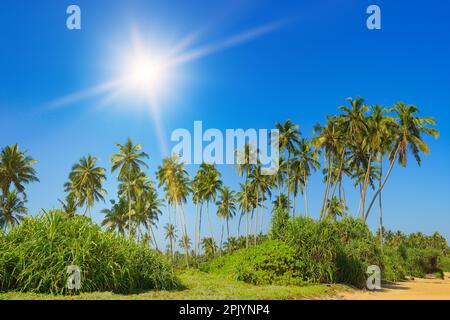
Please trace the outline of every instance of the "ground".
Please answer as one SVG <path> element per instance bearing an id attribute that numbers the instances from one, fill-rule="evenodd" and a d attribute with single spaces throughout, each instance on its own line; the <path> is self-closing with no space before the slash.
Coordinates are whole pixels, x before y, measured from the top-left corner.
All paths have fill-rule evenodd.
<path id="1" fill-rule="evenodd" d="M 440 279 L 433 279 L 429 278 L 425 279 L 417 279 L 405 281 L 390 285 L 385 285 L 381 291 L 374 292 L 364 291 L 349 291 L 337 294 L 336 298 L 340 299 L 363 300 L 450 300 L 450 273 L 445 273 L 444 280 Z"/>
<path id="2" fill-rule="evenodd" d="M 445 279 L 416 279 L 383 286 L 382 291 L 372 292 L 364 290 L 355 290 L 343 285 L 313 285 L 301 287 L 291 286 L 256 286 L 227 278 L 221 275 L 206 273 L 196 270 L 180 272 L 180 279 L 187 288 L 175 291 L 150 291 L 137 294 L 123 295 L 106 292 L 85 293 L 73 296 L 57 296 L 41 294 L 17 293 L 13 292 L 5 293 L 0 293 L 0 299 L 58 299 L 71 300 L 75 299 L 86 300 L 94 299 L 107 300 L 119 300 L 126 299 L 139 300 L 174 299 L 178 300 L 187 299 L 197 300 L 202 299 L 211 300 L 220 299 L 231 300 L 235 299 L 250 300 L 285 299 L 339 299 L 362 300 L 410 300 L 437 299 L 450 300 L 450 273 L 445 273 Z"/>
<path id="3" fill-rule="evenodd" d="M 174 291 L 150 291 L 137 294 L 123 295 L 106 292 L 85 293 L 74 296 L 57 296 L 40 294 L 18 293 L 13 292 L 5 293 L 0 293 L 0 300 L 5 299 L 66 299 L 64 300 L 79 299 L 83 300 L 96 299 L 106 300 L 113 299 L 174 299 L 178 300 L 185 299 L 199 300 L 222 299 L 262 300 L 275 299 L 309 299 L 331 297 L 342 290 L 346 290 L 344 286 L 336 285 L 313 285 L 301 287 L 291 286 L 277 286 L 273 285 L 263 286 L 256 286 L 239 281 L 226 278 L 221 275 L 206 273 L 196 270 L 185 271 L 180 272 L 179 276 L 186 289 Z"/>

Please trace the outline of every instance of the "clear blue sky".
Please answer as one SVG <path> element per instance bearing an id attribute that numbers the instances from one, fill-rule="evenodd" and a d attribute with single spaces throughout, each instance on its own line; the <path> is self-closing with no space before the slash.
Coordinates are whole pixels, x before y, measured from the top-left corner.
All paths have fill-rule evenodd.
<path id="1" fill-rule="evenodd" d="M 82 156 L 91 153 L 99 158 L 102 166 L 109 168 L 109 157 L 115 150 L 115 142 L 124 142 L 128 136 L 140 143 L 151 156 L 148 174 L 152 177 L 162 158 L 153 118 L 133 99 L 118 99 L 105 104 L 105 94 L 90 95 L 59 108 L 49 108 L 49 103 L 65 96 L 91 88 L 110 79 L 116 67 L 118 53 L 131 48 L 130 34 L 134 26 L 151 46 L 171 47 L 195 31 L 200 34 L 186 49 L 195 49 L 274 22 L 281 22 L 278 28 L 250 40 L 176 67 L 176 81 L 167 84 L 167 91 L 159 106 L 160 121 L 165 139 L 169 140 L 170 134 L 176 128 L 192 128 L 194 120 L 202 120 L 205 128 L 272 128 L 275 122 L 290 119 L 299 124 L 303 134 L 310 137 L 314 123 L 324 121 L 326 114 L 334 114 L 347 96 L 363 96 L 368 103 L 377 103 L 388 106 L 399 100 L 419 106 L 423 116 L 435 116 L 441 135 L 438 141 L 428 140 L 432 154 L 424 158 L 421 169 L 412 160 L 406 169 L 396 166 L 384 192 L 384 211 L 386 227 L 407 232 L 419 231 L 430 233 L 437 230 L 450 239 L 450 177 L 449 156 L 450 46 L 449 3 L 441 0 L 415 1 L 367 1 L 361 0 L 327 1 L 319 0 L 283 2 L 277 1 L 129 1 L 1 0 L 0 8 L 0 147 L 17 142 L 39 161 L 36 167 L 41 182 L 27 187 L 30 214 L 59 205 L 56 199 L 64 197 L 63 186 L 71 166 Z M 366 7 L 371 4 L 380 5 L 382 12 L 382 31 L 369 31 L 366 27 Z M 66 28 L 66 8 L 75 2 L 82 9 L 82 30 L 70 31 Z M 311 183 L 310 196 L 311 210 L 317 213 L 323 193 L 322 176 L 316 173 Z M 239 180 L 230 168 L 220 167 L 224 174 L 225 183 L 235 188 Z M 106 184 L 109 199 L 116 197 L 116 180 L 111 174 Z M 95 205 L 94 220 L 101 221 L 102 217 L 99 211 L 109 203 Z M 353 213 L 357 208 L 356 194 L 349 196 L 349 205 Z M 375 210 L 368 222 L 373 229 L 377 227 L 377 215 Z M 192 230 L 193 210 L 188 207 L 189 229 Z M 219 220 L 213 217 L 216 236 L 220 233 Z M 197 168 L 189 167 L 190 174 Z"/>

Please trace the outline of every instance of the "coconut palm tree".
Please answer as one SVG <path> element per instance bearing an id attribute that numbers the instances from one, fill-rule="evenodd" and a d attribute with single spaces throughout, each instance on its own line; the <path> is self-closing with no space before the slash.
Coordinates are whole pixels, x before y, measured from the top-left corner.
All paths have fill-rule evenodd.
<path id="1" fill-rule="evenodd" d="M 295 150 L 294 154 L 297 162 L 294 166 L 297 167 L 296 171 L 299 174 L 303 174 L 303 180 L 297 179 L 303 182 L 303 186 L 305 205 L 305 212 L 306 216 L 309 216 L 308 199 L 308 184 L 309 178 L 313 171 L 320 169 L 320 164 L 318 160 L 319 156 L 319 152 L 313 148 L 313 145 L 310 140 L 305 138 L 300 141 L 299 148 Z"/>
<path id="2" fill-rule="evenodd" d="M 341 217 L 346 215 L 348 210 L 348 208 L 345 203 L 345 201 L 335 196 L 331 199 L 328 200 L 328 203 L 327 208 L 328 206 L 327 216 L 331 219 L 336 220 L 338 216 Z"/>
<path id="3" fill-rule="evenodd" d="M 313 138 L 313 144 L 316 149 L 324 149 L 324 167 L 328 167 L 326 179 L 326 186 L 322 203 L 322 207 L 320 213 L 320 217 L 324 216 L 326 209 L 327 200 L 332 182 L 332 173 L 334 168 L 333 166 L 336 161 L 336 158 L 340 158 L 340 163 L 343 163 L 342 159 L 345 155 L 345 136 L 340 125 L 338 117 L 327 116 L 327 121 L 325 126 L 315 125 L 314 132 L 319 134 Z"/>
<path id="4" fill-rule="evenodd" d="M 142 192 L 136 200 L 134 222 L 136 226 L 140 229 L 141 224 L 147 231 L 147 238 L 151 240 L 155 245 L 155 246 L 158 251 L 158 246 L 154 232 L 153 228 L 157 227 L 157 223 L 162 212 L 160 208 L 163 206 L 162 200 L 158 199 L 158 194 L 151 181 L 146 180 L 142 189 Z"/>
<path id="5" fill-rule="evenodd" d="M 279 195 L 278 195 L 273 202 L 273 210 L 274 212 L 281 211 L 289 212 L 289 211 L 291 208 L 291 204 L 287 196 L 283 194 Z"/>
<path id="6" fill-rule="evenodd" d="M 173 261 L 174 255 L 174 244 L 177 237 L 177 233 L 176 229 L 174 225 L 170 223 L 167 223 L 164 228 L 165 230 L 165 239 L 168 240 L 169 240 L 170 256 L 172 261 Z"/>
<path id="7" fill-rule="evenodd" d="M 378 187 L 380 187 L 382 183 L 383 167 L 383 162 L 384 158 L 387 154 L 394 138 L 394 134 L 396 126 L 395 118 L 387 115 L 392 109 L 383 108 L 378 105 L 376 105 L 371 108 L 372 114 L 370 117 L 374 131 L 374 143 L 376 146 L 376 151 L 378 154 L 377 160 L 379 164 L 379 171 Z M 378 197 L 379 201 L 379 222 L 380 226 L 379 229 L 381 245 L 381 249 L 383 246 L 383 229 L 382 195 L 381 190 Z"/>
<path id="8" fill-rule="evenodd" d="M 207 237 L 202 239 L 202 246 L 205 256 L 209 259 L 213 258 L 215 255 L 218 249 L 218 248 L 214 239 L 215 238 L 209 237 Z"/>
<path id="9" fill-rule="evenodd" d="M 388 180 L 396 160 L 398 159 L 399 164 L 404 167 L 407 165 L 408 152 L 409 150 L 420 167 L 421 161 L 420 153 L 429 154 L 429 148 L 423 139 L 423 135 L 428 135 L 438 139 L 439 133 L 437 129 L 430 127 L 436 124 L 434 118 L 428 117 L 419 117 L 415 115 L 420 111 L 415 105 L 406 105 L 400 102 L 395 105 L 393 109 L 396 113 L 398 122 L 396 128 L 391 128 L 394 132 L 395 136 L 390 153 L 390 165 L 387 173 L 382 183 L 374 195 L 364 216 L 365 221 L 367 219 L 376 199 Z"/>
<path id="10" fill-rule="evenodd" d="M 13 190 L 12 192 L 9 192 L 4 200 L 4 204 L 0 209 L 0 227 L 4 229 L 11 229 L 22 221 L 24 217 L 28 211 L 25 205 L 25 201 L 20 198 L 17 191 Z"/>
<path id="11" fill-rule="evenodd" d="M 255 237 L 258 232 L 258 223 L 260 224 L 260 232 L 262 232 L 263 226 L 264 214 L 263 210 L 264 208 L 264 204 L 266 200 L 266 196 L 271 197 L 272 194 L 271 189 L 273 188 L 275 181 L 272 176 L 264 175 L 262 173 L 262 168 L 260 162 L 257 165 L 253 167 L 250 176 L 250 191 L 255 194 L 256 205 L 257 215 L 256 213 L 255 232 Z M 258 222 L 258 215 L 260 216 L 260 222 Z"/>
<path id="12" fill-rule="evenodd" d="M 107 230 L 112 231 L 117 231 L 119 234 L 124 235 L 127 224 L 127 220 L 128 206 L 127 200 L 125 198 L 121 197 L 117 203 L 115 200 L 110 200 L 112 207 L 109 209 L 104 209 L 101 211 L 105 216 L 101 224 L 102 226 L 107 228 Z"/>
<path id="13" fill-rule="evenodd" d="M 142 148 L 141 144 L 134 145 L 131 139 L 129 137 L 123 145 L 117 143 L 116 145 L 119 149 L 119 153 L 114 153 L 111 157 L 111 161 L 112 165 L 111 172 L 119 171 L 118 177 L 119 181 L 125 182 L 130 186 L 133 180 L 139 172 L 141 172 L 142 168 L 148 168 L 148 166 L 143 159 L 150 157 L 144 152 L 140 151 Z M 132 209 L 131 188 L 127 192 L 127 198 L 129 207 L 128 210 L 128 224 L 129 236 L 131 240 L 132 234 L 131 217 L 132 213 Z"/>
<path id="14" fill-rule="evenodd" d="M 224 244 L 224 251 L 230 254 L 239 249 L 239 243 L 236 237 L 228 237 L 226 242 Z"/>
<path id="15" fill-rule="evenodd" d="M 226 221 L 227 229 L 227 238 L 231 237 L 230 236 L 229 229 L 229 220 L 234 217 L 237 209 L 235 192 L 230 189 L 228 186 L 221 188 L 220 192 L 219 199 L 216 204 L 217 208 L 217 215 L 221 218 Z M 223 240 L 224 224 L 222 220 L 222 228 L 221 237 L 220 248 L 222 248 Z"/>
<path id="16" fill-rule="evenodd" d="M 97 166 L 98 159 L 89 154 L 87 157 L 82 157 L 79 162 L 73 165 L 69 176 L 69 180 L 65 185 L 66 192 L 71 193 L 76 197 L 78 206 L 81 207 L 85 206 L 86 208 L 84 214 L 89 213 L 89 217 L 91 217 L 91 209 L 96 201 L 104 201 L 104 197 L 107 193 L 102 186 L 103 182 L 106 180 L 105 169 L 101 167 Z"/>
<path id="17" fill-rule="evenodd" d="M 241 213 L 239 220 L 238 227 L 238 238 L 240 235 L 240 226 L 242 217 L 245 216 L 246 224 L 246 246 L 248 249 L 249 239 L 249 213 L 254 209 L 256 203 L 255 198 L 254 190 L 251 189 L 248 182 L 245 184 L 240 183 L 240 191 L 236 193 L 237 200 Z"/>
<path id="18" fill-rule="evenodd" d="M 202 187 L 201 185 L 202 181 L 201 176 L 202 172 L 198 171 L 191 183 L 192 201 L 195 207 L 194 230 L 194 255 L 197 256 L 199 250 L 200 242 L 201 225 L 202 213 L 203 202 Z"/>
<path id="19" fill-rule="evenodd" d="M 73 193 L 69 193 L 66 197 L 65 201 L 58 199 L 61 205 L 61 209 L 64 213 L 66 217 L 70 218 L 75 216 L 77 213 L 77 208 L 78 208 L 75 194 Z"/>
<path id="20" fill-rule="evenodd" d="M 199 172 L 200 176 L 201 197 L 206 203 L 206 212 L 210 234 L 210 237 L 213 237 L 212 227 L 210 219 L 209 210 L 209 202 L 215 203 L 218 194 L 222 187 L 223 183 L 221 179 L 221 175 L 214 165 L 205 163 L 201 163 Z"/>
<path id="21" fill-rule="evenodd" d="M 299 130 L 299 126 L 295 124 L 289 119 L 282 124 L 277 122 L 275 125 L 276 128 L 279 132 L 279 154 L 282 155 L 287 152 L 287 180 L 291 182 L 291 174 L 290 165 L 291 156 L 294 152 L 299 144 L 301 139 L 300 136 L 301 134 Z M 288 197 L 290 200 L 290 191 L 288 186 Z"/>
<path id="22" fill-rule="evenodd" d="M 39 180 L 36 175 L 36 170 L 32 167 L 37 161 L 26 155 L 27 151 L 21 151 L 18 144 L 4 147 L 1 151 L 0 156 L 0 189 L 1 193 L 0 202 L 0 207 L 3 206 L 5 199 L 8 195 L 12 184 L 17 191 L 17 192 L 25 194 L 25 185 L 34 182 L 38 182 Z"/>
<path id="23" fill-rule="evenodd" d="M 191 246 L 191 241 L 187 234 L 184 234 L 180 240 L 179 244 L 181 248 L 183 248 L 185 251 L 185 259 L 187 268 L 189 269 L 189 250 Z"/>

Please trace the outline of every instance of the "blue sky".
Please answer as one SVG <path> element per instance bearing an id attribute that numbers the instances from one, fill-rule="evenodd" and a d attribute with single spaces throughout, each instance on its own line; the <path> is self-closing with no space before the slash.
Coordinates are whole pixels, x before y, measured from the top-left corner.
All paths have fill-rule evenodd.
<path id="1" fill-rule="evenodd" d="M 450 5 L 443 1 L 365 1 L 361 0 L 331 1 L 223 1 L 99 1 L 2 0 L 0 4 L 0 146 L 17 143 L 39 161 L 36 167 L 41 182 L 28 186 L 28 206 L 32 214 L 58 205 L 57 199 L 64 197 L 63 186 L 71 166 L 82 156 L 91 153 L 100 158 L 100 164 L 109 169 L 109 157 L 115 150 L 115 143 L 124 142 L 127 137 L 141 143 L 150 156 L 148 174 L 152 177 L 163 156 L 160 149 L 154 120 L 136 99 L 122 98 L 105 103 L 105 94 L 90 95 L 58 108 L 48 107 L 52 102 L 65 96 L 91 88 L 110 80 L 115 73 L 120 53 L 131 49 L 131 30 L 138 30 L 144 42 L 152 47 L 171 48 L 193 32 L 200 34 L 190 45 L 191 50 L 219 42 L 246 31 L 276 22 L 280 24 L 278 28 L 248 41 L 176 67 L 174 81 L 166 84 L 166 91 L 159 104 L 160 124 L 168 144 L 171 131 L 177 128 L 192 129 L 194 120 L 202 120 L 204 128 L 272 128 L 275 122 L 290 118 L 299 125 L 304 136 L 310 136 L 314 123 L 323 122 L 327 114 L 335 114 L 347 97 L 363 96 L 369 104 L 391 105 L 398 100 L 419 106 L 422 115 L 436 117 L 441 135 L 437 141 L 429 139 L 431 154 L 424 158 L 421 169 L 412 160 L 406 169 L 396 166 L 384 192 L 384 219 L 386 227 L 407 232 L 419 231 L 430 233 L 437 230 L 450 239 L 450 189 L 448 104 L 450 100 L 450 52 L 448 16 Z M 371 31 L 366 28 L 366 8 L 371 4 L 378 4 L 382 11 L 382 30 Z M 79 5 L 82 12 L 82 30 L 69 31 L 66 27 L 66 8 L 71 4 Z M 315 174 L 311 180 L 310 199 L 312 213 L 319 210 L 323 189 L 321 174 Z M 239 181 L 231 168 L 220 167 L 226 184 L 236 188 Z M 108 194 L 107 199 L 115 198 L 117 182 L 111 174 L 105 184 Z M 357 210 L 357 198 L 355 193 L 348 198 L 351 212 Z M 94 219 L 101 222 L 100 210 L 110 203 L 95 205 Z M 377 227 L 377 215 L 375 210 L 368 222 L 373 229 Z M 216 236 L 220 233 L 220 221 L 213 216 Z M 193 209 L 188 207 L 188 216 L 193 222 Z M 196 168 L 192 166 L 188 170 L 193 174 Z M 161 225 L 167 221 L 163 215 Z"/>

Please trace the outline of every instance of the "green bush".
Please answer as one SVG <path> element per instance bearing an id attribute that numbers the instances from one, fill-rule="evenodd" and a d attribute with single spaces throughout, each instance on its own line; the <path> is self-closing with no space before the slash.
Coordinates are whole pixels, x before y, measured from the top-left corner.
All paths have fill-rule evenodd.
<path id="1" fill-rule="evenodd" d="M 394 282 L 405 279 L 407 272 L 404 260 L 397 249 L 393 248 L 389 246 L 383 246 L 382 262 L 382 276 L 383 280 L 387 281 Z"/>
<path id="2" fill-rule="evenodd" d="M 122 293 L 129 293 L 137 290 L 160 289 L 171 289 L 179 286 L 179 282 L 175 276 L 172 269 L 162 255 L 151 250 L 146 246 L 131 241 L 108 232 L 103 232 L 100 227 L 84 217 L 64 218 L 61 212 L 57 210 L 34 217 L 27 217 L 22 224 L 0 238 L 0 291 L 15 291 L 43 293 L 66 294 L 70 292 L 66 287 L 68 265 L 75 265 L 80 267 L 82 284 L 81 291 L 85 292 L 100 291 L 112 291 Z"/>
<path id="3" fill-rule="evenodd" d="M 442 273 L 442 269 L 440 265 L 440 262 L 442 258 L 442 254 L 439 250 L 430 248 L 425 249 L 421 249 L 402 246 L 398 249 L 404 260 L 406 271 L 409 276 L 419 277 L 423 277 L 428 274 L 437 273 Z"/>
<path id="4" fill-rule="evenodd" d="M 442 257 L 442 261 L 441 263 L 443 271 L 448 272 L 450 272 L 450 256 L 446 256 L 448 257 Z"/>
<path id="5" fill-rule="evenodd" d="M 257 285 L 273 284 L 296 285 L 302 284 L 302 268 L 301 261 L 296 258 L 295 251 L 283 242 L 275 240 L 267 240 L 261 244 L 247 249 L 241 249 L 231 255 L 222 256 L 215 259 L 203 267 L 204 271 L 227 274 L 238 280 Z"/>

